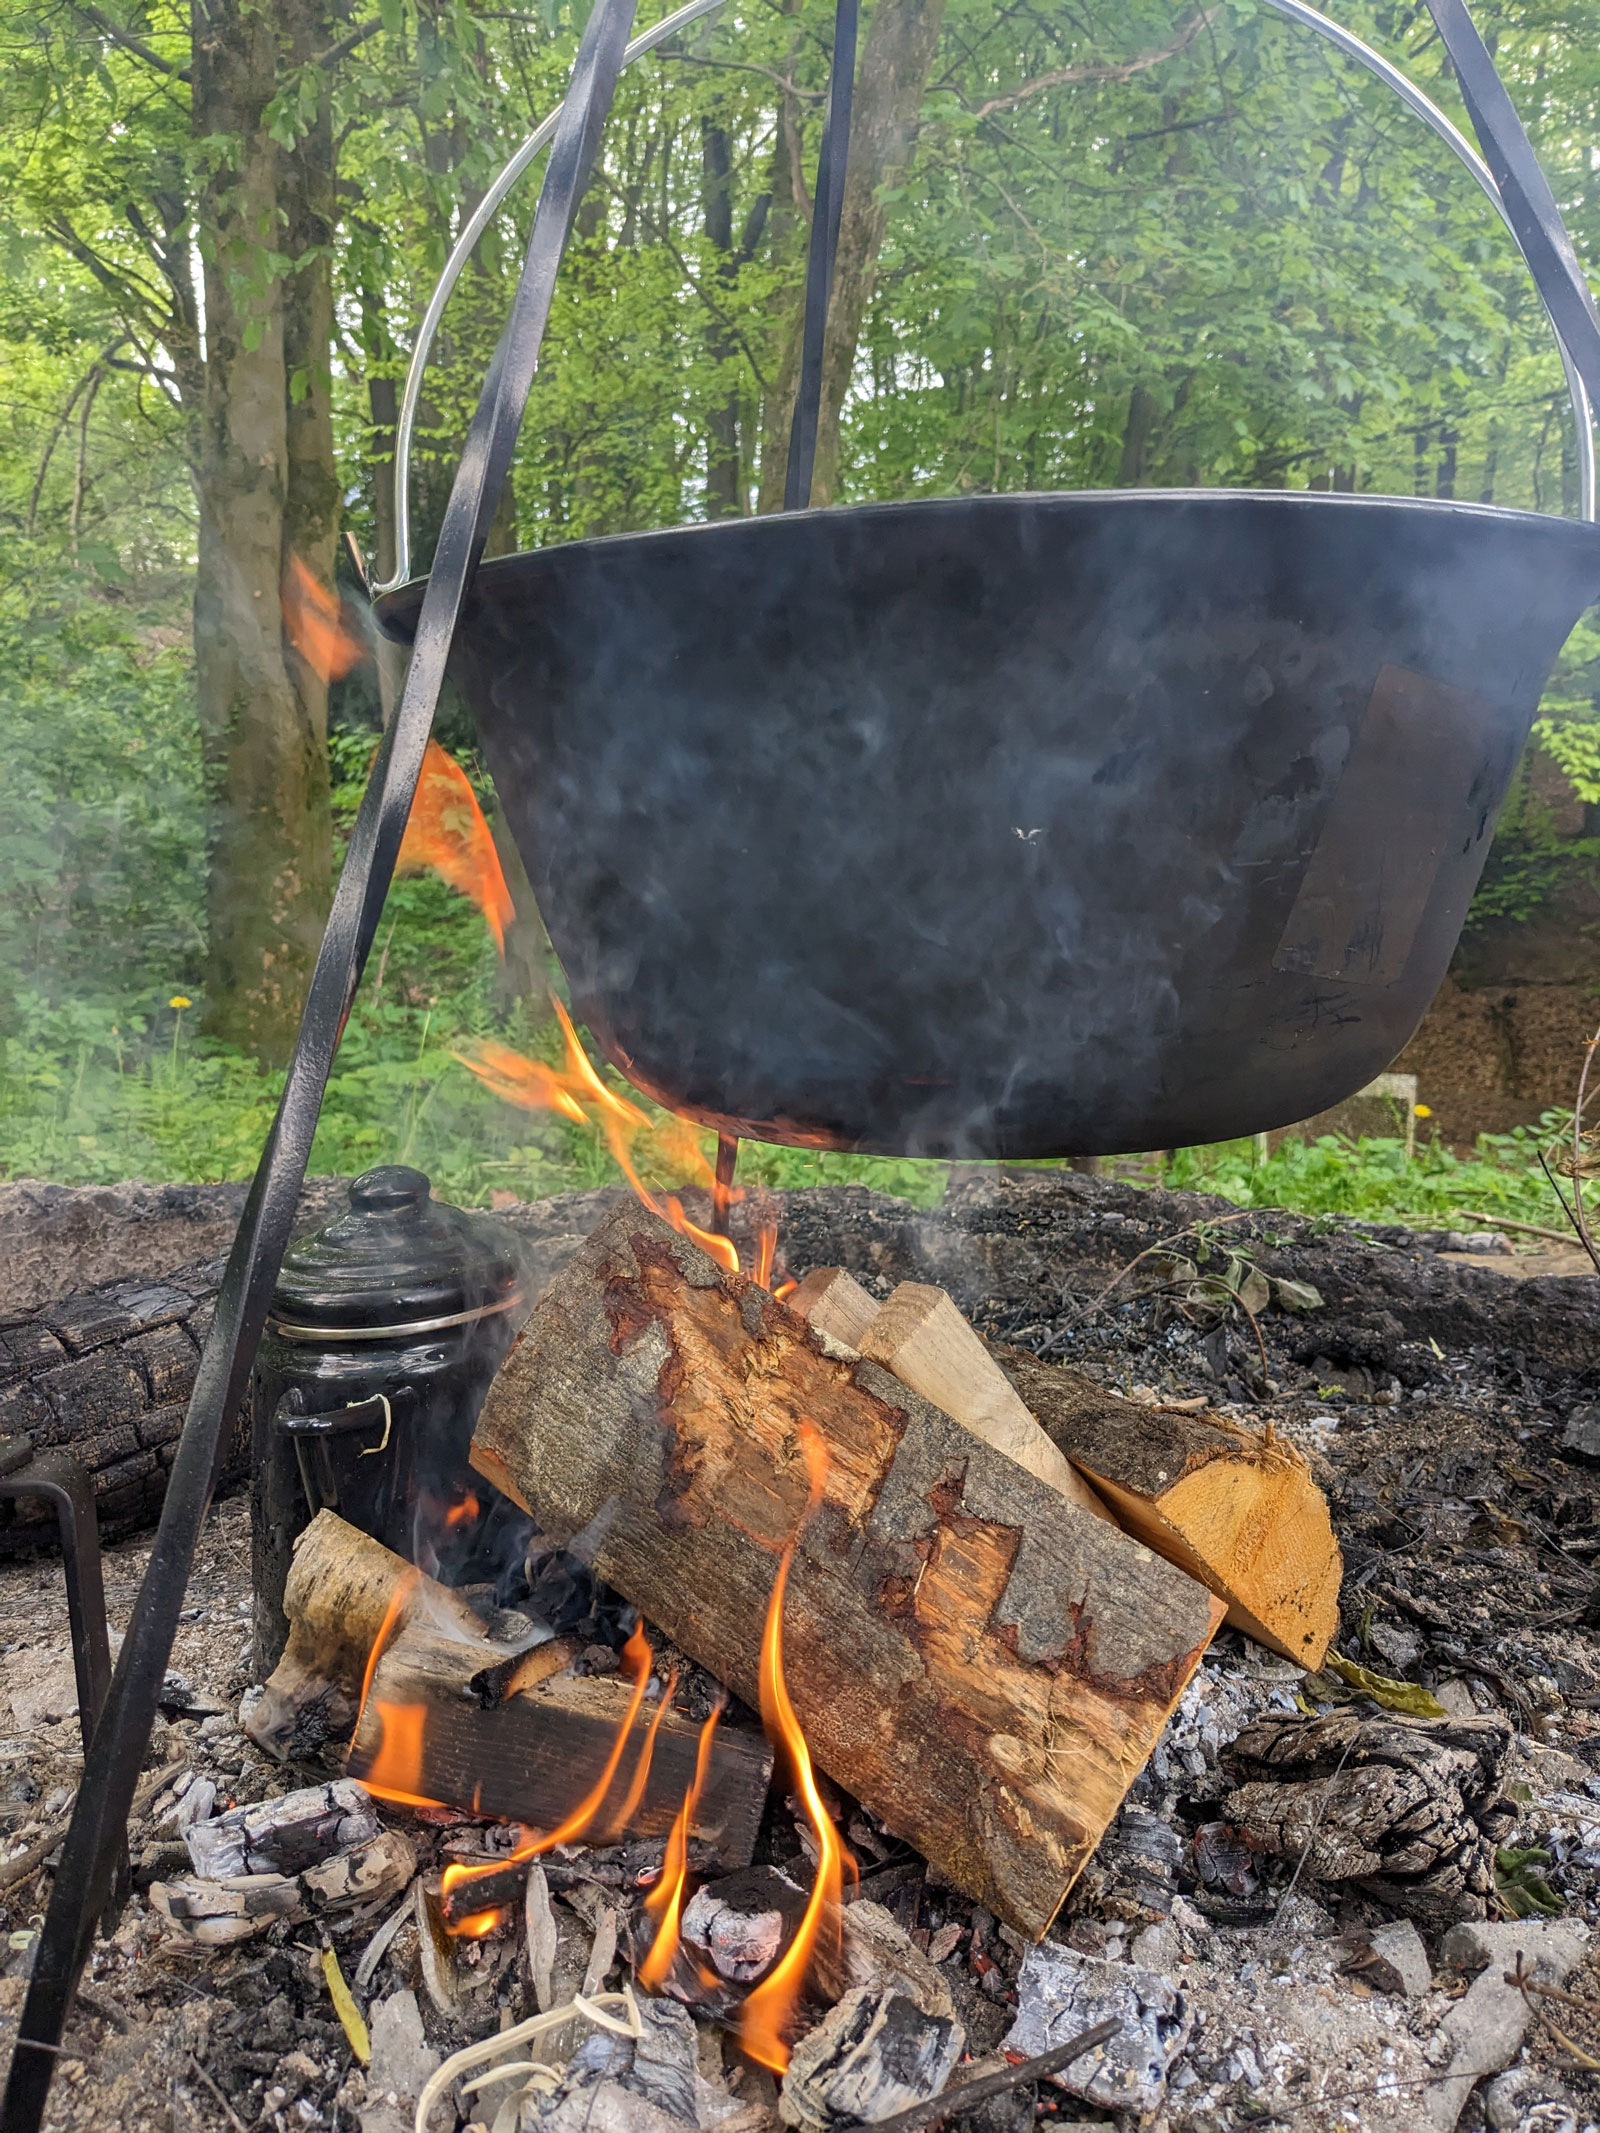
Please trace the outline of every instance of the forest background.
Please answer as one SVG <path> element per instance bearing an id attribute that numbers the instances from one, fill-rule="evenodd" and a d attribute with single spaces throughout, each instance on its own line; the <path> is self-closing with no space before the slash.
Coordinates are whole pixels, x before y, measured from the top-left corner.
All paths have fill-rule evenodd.
<path id="1" fill-rule="evenodd" d="M 395 402 L 415 329 L 447 250 L 506 155 L 559 98 L 584 13 L 563 0 L 192 0 L 10 0 L 0 30 L 0 981 L 0 1177 L 199 1179 L 248 1175 L 270 1120 L 305 978 L 381 714 L 370 662 L 328 685 L 284 637 L 278 588 L 297 567 L 355 597 L 341 532 L 390 572 Z M 1338 54 L 1250 0 L 878 0 L 867 8 L 826 376 L 817 501 L 1148 484 L 1315 488 L 1461 498 L 1573 513 L 1576 469 L 1561 370 L 1525 269 L 1470 177 L 1400 104 Z M 732 0 L 625 77 L 569 255 L 492 551 L 773 508 L 780 495 L 833 8 L 823 0 Z M 555 1059 L 541 937 L 524 901 L 505 964 L 473 909 L 432 876 L 397 882 L 328 1095 L 313 1168 L 414 1160 L 464 1202 L 596 1182 L 615 1174 L 600 1136 L 500 1105 L 454 1057 L 488 1034 Z M 1484 0 L 1475 8 L 1588 263 L 1600 258 L 1600 0 Z M 1524 777 L 1499 836 L 1474 922 L 1528 918 L 1600 854 L 1600 637 L 1593 616 L 1575 632 L 1542 708 L 1541 757 L 1590 815 L 1585 834 L 1555 836 L 1537 783 Z M 1475 1161 L 1288 1147 L 1254 1180 L 1237 1150 L 1178 1158 L 1178 1175 L 1305 1207 L 1542 1207 L 1523 1145 L 1504 1141 Z M 459 441 L 505 309 L 534 192 L 531 179 L 490 226 L 449 310 L 423 401 L 412 512 L 417 566 L 426 567 Z M 1336 11 L 1467 124 L 1424 8 L 1341 0 Z M 746 1171 L 774 1183 L 850 1176 L 932 1197 L 943 1168 L 752 1149 Z M 447 705 L 439 731 L 494 809 L 465 712 Z"/>

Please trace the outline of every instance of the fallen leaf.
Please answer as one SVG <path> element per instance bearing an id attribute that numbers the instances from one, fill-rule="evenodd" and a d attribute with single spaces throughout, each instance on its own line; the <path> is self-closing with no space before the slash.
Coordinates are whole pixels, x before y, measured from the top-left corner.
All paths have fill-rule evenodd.
<path id="1" fill-rule="evenodd" d="M 1348 1686 L 1368 1696 L 1387 1709 L 1425 1718 L 1443 1718 L 1449 1715 L 1431 1692 L 1417 1684 L 1381 1676 L 1330 1651 L 1324 1665 Z"/>

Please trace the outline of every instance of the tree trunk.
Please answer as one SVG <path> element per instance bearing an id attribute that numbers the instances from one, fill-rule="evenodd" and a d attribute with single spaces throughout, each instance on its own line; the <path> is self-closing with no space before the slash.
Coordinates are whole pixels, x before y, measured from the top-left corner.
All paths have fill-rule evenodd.
<path id="1" fill-rule="evenodd" d="M 887 220 L 881 197 L 905 170 L 943 21 L 944 0 L 879 0 L 867 37 L 856 90 L 833 290 L 824 347 L 823 386 L 812 497 L 817 506 L 832 502 L 837 481 L 840 413 L 850 382 L 858 340 L 872 292 Z"/>
<path id="2" fill-rule="evenodd" d="M 280 157 L 264 119 L 278 79 L 278 37 L 272 18 L 236 0 L 197 0 L 193 29 L 193 133 L 198 143 L 228 142 L 229 154 L 208 153 L 197 213 L 203 255 L 207 356 L 197 481 L 200 517 L 195 607 L 197 695 L 213 796 L 206 1029 L 273 1062 L 287 1055 L 323 921 L 328 873 L 325 737 L 309 716 L 287 665 L 279 607 L 290 464 L 283 285 L 274 265 L 284 246 L 278 192 Z"/>
<path id="3" fill-rule="evenodd" d="M 729 290 L 733 260 L 732 155 L 728 131 L 708 118 L 702 120 L 702 159 L 706 234 L 719 259 L 715 287 L 720 296 Z M 743 515 L 744 505 L 741 478 L 738 395 L 732 391 L 714 403 L 707 417 L 707 517 L 716 518 Z M 719 366 L 728 366 L 734 353 L 726 328 L 713 316 L 708 333 L 708 351 Z"/>

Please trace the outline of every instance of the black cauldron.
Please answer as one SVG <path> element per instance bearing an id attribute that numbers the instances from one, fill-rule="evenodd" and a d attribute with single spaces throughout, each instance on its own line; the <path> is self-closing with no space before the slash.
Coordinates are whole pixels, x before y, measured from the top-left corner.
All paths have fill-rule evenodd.
<path id="1" fill-rule="evenodd" d="M 953 1156 L 1029 1158 L 1201 1144 L 1304 1118 L 1342 1099 L 1390 1064 L 1442 981 L 1548 671 L 1581 610 L 1600 593 L 1600 529 L 1475 505 L 1299 493 L 1140 491 L 999 496 L 817 511 L 576 543 L 485 563 L 468 597 L 452 660 L 577 1008 L 617 1067 L 665 1104 L 723 1131 L 794 1144 Z M 412 583 L 378 603 L 386 628 L 409 635 L 423 588 Z"/>
<path id="2" fill-rule="evenodd" d="M 252 1381 L 255 1663 L 262 1675 L 275 1664 L 287 1635 L 282 1603 L 293 1540 L 315 1513 L 327 1508 L 448 1583 L 494 1574 L 513 1555 L 498 1528 L 523 1516 L 467 1468 L 471 1433 L 485 1393 L 526 1312 L 516 1237 L 499 1222 L 432 1200 L 427 1176 L 406 1166 L 369 1170 L 349 1187 L 350 1211 L 288 1251 Z"/>

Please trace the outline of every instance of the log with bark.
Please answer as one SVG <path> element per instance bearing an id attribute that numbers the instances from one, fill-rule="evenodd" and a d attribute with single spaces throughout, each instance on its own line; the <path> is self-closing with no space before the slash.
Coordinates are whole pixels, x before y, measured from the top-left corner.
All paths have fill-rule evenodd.
<path id="1" fill-rule="evenodd" d="M 346 1767 L 350 1776 L 390 1795 L 437 1802 L 550 1830 L 560 1823 L 595 1786 L 627 1716 L 631 1687 L 616 1677 L 577 1674 L 578 1647 L 567 1639 L 528 1640 L 520 1651 L 495 1643 L 466 1601 L 325 1510 L 301 1536 L 285 1594 L 291 1634 L 285 1654 L 245 1727 L 277 1753 L 303 1733 L 310 1712 L 324 1741 L 354 1732 Z M 658 1706 L 647 1700 L 633 1720 L 631 1740 L 585 1834 L 588 1841 L 664 1838 L 693 1777 L 700 1727 L 672 1706 L 654 1727 L 646 1781 L 628 1810 L 639 1758 Z M 709 1774 L 689 1831 L 718 1867 L 749 1864 L 770 1778 L 772 1753 L 756 1726 L 725 1715 L 716 1732 Z M 363 1708 L 361 1694 L 370 1655 L 384 1637 Z"/>
<path id="2" fill-rule="evenodd" d="M 1229 1623 L 1311 1671 L 1320 1667 L 1337 1624 L 1342 1559 L 1327 1507 L 1302 1453 L 1271 1429 L 1253 1430 L 1214 1413 L 1145 1406 L 1122 1399 L 1080 1373 L 1010 1349 L 999 1358 L 1009 1379 L 1058 1449 L 1092 1481 L 1126 1530 L 1209 1586 L 1227 1603 Z"/>
<path id="3" fill-rule="evenodd" d="M 1143 1406 L 1108 1392 L 1084 1374 L 1011 1349 L 995 1358 L 946 1293 L 926 1284 L 902 1283 L 882 1306 L 843 1268 L 822 1268 L 808 1275 L 789 1301 L 820 1331 L 870 1357 L 1042 1479 L 1056 1481 L 1105 1516 L 1105 1504 L 1127 1531 L 1210 1587 L 1227 1605 L 1232 1625 L 1312 1670 L 1320 1666 L 1337 1623 L 1342 1562 L 1327 1508 L 1302 1454 L 1270 1429 L 1255 1431 L 1215 1414 Z"/>
<path id="4" fill-rule="evenodd" d="M 755 1701 L 762 1626 L 782 1550 L 799 1534 L 785 1605 L 783 1643 L 789 1691 L 817 1762 L 953 1881 L 1021 1932 L 1043 1934 L 1156 1741 L 1225 1610 L 1203 1586 L 1013 1464 L 872 1362 L 833 1358 L 803 1319 L 638 1208 L 621 1208 L 602 1225 L 543 1298 L 489 1394 L 474 1441 L 473 1465 L 531 1511 L 557 1542 L 587 1528 L 595 1568 L 688 1653 L 749 1701 Z M 802 1424 L 818 1431 L 829 1457 L 822 1502 L 809 1523 Z"/>

